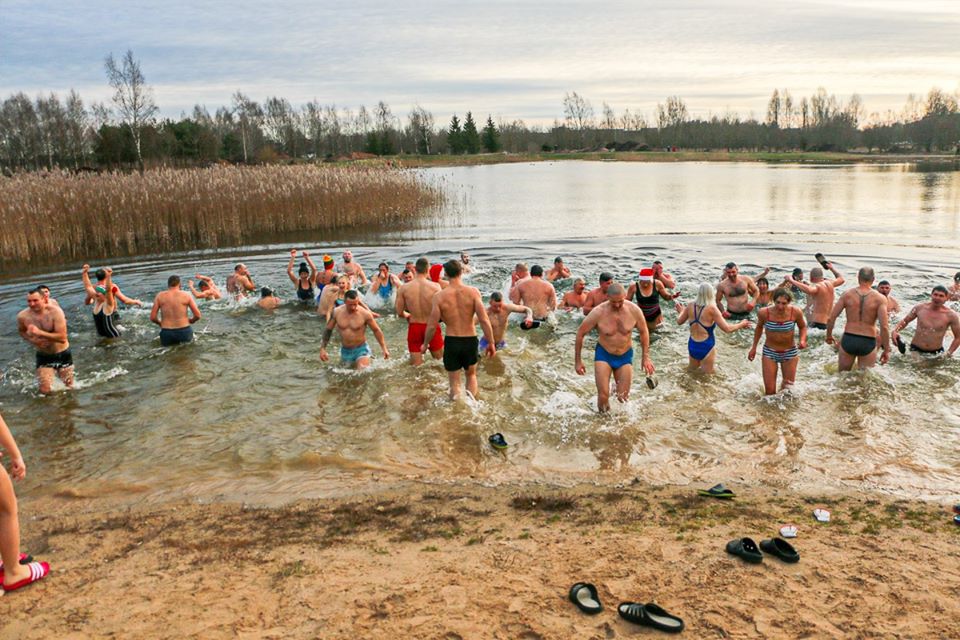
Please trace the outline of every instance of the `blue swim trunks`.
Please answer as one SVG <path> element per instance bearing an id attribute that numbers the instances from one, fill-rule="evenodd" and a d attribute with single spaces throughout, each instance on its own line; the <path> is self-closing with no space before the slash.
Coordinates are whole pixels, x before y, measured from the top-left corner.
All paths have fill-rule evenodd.
<path id="1" fill-rule="evenodd" d="M 606 363 L 614 370 L 618 369 L 626 365 L 632 365 L 634 352 L 632 346 L 625 354 L 617 355 L 611 354 L 598 343 L 595 349 L 595 360 Z"/>
<path id="2" fill-rule="evenodd" d="M 342 346 L 340 351 L 341 359 L 344 364 L 351 365 L 355 364 L 358 359 L 365 357 L 372 357 L 372 353 L 367 343 L 365 342 L 357 347 L 349 348 Z"/>
<path id="3" fill-rule="evenodd" d="M 489 343 L 484 336 L 479 339 L 479 349 L 481 352 L 486 350 Z M 501 340 L 496 343 L 495 347 L 498 351 L 504 349 L 507 345 L 505 340 Z"/>

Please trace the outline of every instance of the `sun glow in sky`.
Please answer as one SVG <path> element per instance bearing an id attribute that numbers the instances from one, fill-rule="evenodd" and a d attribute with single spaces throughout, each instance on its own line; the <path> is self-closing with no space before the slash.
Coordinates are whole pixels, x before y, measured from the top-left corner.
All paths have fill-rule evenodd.
<path id="1" fill-rule="evenodd" d="M 960 88 L 960 0 L 801 0 L 756 2 L 741 0 L 566 1 L 430 0 L 420 2 L 283 0 L 273 2 L 156 0 L 0 0 L 0 98 L 21 90 L 29 95 L 77 90 L 87 103 L 110 100 L 103 69 L 104 56 L 134 50 L 164 116 L 175 117 L 201 103 L 212 112 L 239 89 L 257 101 L 276 94 L 298 106 L 310 100 L 352 108 L 386 101 L 399 116 L 418 103 L 444 122 L 453 111 L 546 125 L 562 115 L 563 94 L 574 91 L 589 99 L 598 115 L 605 101 L 619 114 L 626 108 L 652 119 L 656 104 L 672 94 L 682 97 L 695 117 L 731 112 L 763 118 L 773 88 L 788 89 L 797 101 L 821 87 L 845 99 L 857 91 L 869 112 L 901 111 L 909 93 L 924 95 L 934 86 L 952 93 Z"/>

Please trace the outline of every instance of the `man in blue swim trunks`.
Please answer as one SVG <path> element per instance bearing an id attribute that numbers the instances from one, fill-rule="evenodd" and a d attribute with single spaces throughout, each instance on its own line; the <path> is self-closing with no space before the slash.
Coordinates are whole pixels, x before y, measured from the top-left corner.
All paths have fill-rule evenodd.
<path id="1" fill-rule="evenodd" d="M 625 402 L 629 396 L 633 370 L 633 356 L 632 335 L 634 328 L 639 332 L 642 352 L 642 367 L 648 377 L 656 371 L 649 355 L 649 335 L 646 322 L 638 305 L 626 300 L 626 292 L 621 284 L 614 282 L 605 290 L 608 300 L 596 306 L 586 317 L 578 330 L 575 346 L 575 369 L 578 375 L 583 375 L 587 372 L 581 357 L 584 337 L 594 329 L 598 330 L 599 336 L 595 351 L 594 373 L 598 392 L 597 406 L 601 413 L 609 411 L 610 379 L 612 374 L 617 383 L 617 397 L 620 402 Z"/>
<path id="2" fill-rule="evenodd" d="M 359 293 L 355 288 L 346 292 L 343 304 L 334 310 L 325 328 L 319 358 L 326 363 L 329 358 L 326 348 L 335 327 L 341 338 L 341 360 L 343 364 L 360 370 L 366 368 L 370 365 L 372 354 L 365 337 L 367 326 L 371 329 L 382 350 L 385 359 L 389 359 L 389 352 L 385 343 L 384 334 L 378 325 L 372 312 L 360 304 Z"/>
<path id="3" fill-rule="evenodd" d="M 530 307 L 504 302 L 501 292 L 492 292 L 489 297 L 489 304 L 486 310 L 492 328 L 496 349 L 500 350 L 506 348 L 505 334 L 508 318 L 511 313 L 523 313 L 527 316 L 523 322 L 525 327 L 530 327 L 534 319 L 533 311 Z M 479 350 L 484 352 L 489 344 L 485 336 L 479 339 Z"/>

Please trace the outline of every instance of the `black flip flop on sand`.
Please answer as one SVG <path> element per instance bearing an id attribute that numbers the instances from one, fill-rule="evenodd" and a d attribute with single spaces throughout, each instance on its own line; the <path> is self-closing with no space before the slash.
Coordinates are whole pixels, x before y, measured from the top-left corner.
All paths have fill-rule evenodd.
<path id="1" fill-rule="evenodd" d="M 738 539 L 732 540 L 726 545 L 726 551 L 731 554 L 738 556 L 750 563 L 762 563 L 763 559 L 762 554 L 754 541 L 751 538 L 746 537 Z"/>
<path id="2" fill-rule="evenodd" d="M 619 615 L 626 620 L 633 623 L 650 627 L 670 633 L 680 633 L 684 627 L 682 619 L 669 613 L 654 603 L 641 604 L 630 602 L 624 602 L 619 605 L 618 610 Z"/>
<path id="3" fill-rule="evenodd" d="M 602 612 L 602 608 L 596 587 L 593 584 L 578 582 L 571 587 L 569 593 L 569 600 L 585 613 L 592 615 Z"/>
<path id="4" fill-rule="evenodd" d="M 735 495 L 733 491 L 727 488 L 721 483 L 720 483 L 706 490 L 698 490 L 698 495 L 723 499 L 731 499 L 735 497 Z"/>
<path id="5" fill-rule="evenodd" d="M 787 563 L 794 563 L 799 562 L 800 558 L 799 554 L 792 545 L 780 538 L 773 538 L 766 540 L 762 540 L 759 545 L 761 550 L 767 554 L 772 555 Z"/>

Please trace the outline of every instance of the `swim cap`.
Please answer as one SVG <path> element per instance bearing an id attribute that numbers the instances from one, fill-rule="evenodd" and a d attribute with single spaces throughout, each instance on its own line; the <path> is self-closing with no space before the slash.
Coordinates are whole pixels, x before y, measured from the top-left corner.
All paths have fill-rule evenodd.
<path id="1" fill-rule="evenodd" d="M 430 278 L 433 282 L 440 283 L 440 275 L 443 267 L 439 264 L 435 264 L 430 267 L 429 274 Z"/>
<path id="2" fill-rule="evenodd" d="M 105 295 L 107 291 L 105 287 L 101 286 L 97 286 L 95 287 L 94 287 L 96 292 Z"/>
<path id="3" fill-rule="evenodd" d="M 641 281 L 653 281 L 653 269 L 649 268 L 645 268 L 640 270 L 638 279 Z"/>

